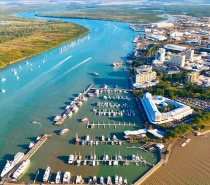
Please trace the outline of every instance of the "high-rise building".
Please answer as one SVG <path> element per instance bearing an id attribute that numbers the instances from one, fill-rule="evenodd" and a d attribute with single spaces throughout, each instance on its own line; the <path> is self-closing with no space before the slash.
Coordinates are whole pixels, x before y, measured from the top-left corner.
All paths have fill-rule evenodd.
<path id="1" fill-rule="evenodd" d="M 193 73 L 189 73 L 187 76 L 187 82 L 192 82 L 196 81 L 199 77 L 199 73 L 197 72 L 191 72 Z"/>
<path id="2" fill-rule="evenodd" d="M 178 67 L 184 67 L 185 65 L 185 55 L 181 53 L 182 54 L 171 54 L 169 62 L 172 64 L 173 64 Z"/>
<path id="3" fill-rule="evenodd" d="M 165 60 L 165 49 L 163 48 L 159 48 L 159 49 L 156 56 L 156 60 L 161 61 L 159 62 L 164 62 Z"/>
<path id="4" fill-rule="evenodd" d="M 188 59 L 191 60 L 193 58 L 194 54 L 194 50 L 193 50 L 189 48 L 185 50 L 184 51 L 184 52 L 186 60 Z"/>

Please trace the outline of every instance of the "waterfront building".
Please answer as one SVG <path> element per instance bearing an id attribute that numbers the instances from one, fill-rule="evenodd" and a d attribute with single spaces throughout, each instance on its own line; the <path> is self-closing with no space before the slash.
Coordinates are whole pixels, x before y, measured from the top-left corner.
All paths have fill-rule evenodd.
<path id="1" fill-rule="evenodd" d="M 179 120 L 187 116 L 192 114 L 193 110 L 190 107 L 178 102 L 170 100 L 170 99 L 160 96 L 151 96 L 153 95 L 149 93 L 145 93 L 142 98 L 141 101 L 150 123 L 156 124 L 160 124 Z M 159 110 L 159 107 L 167 107 L 169 104 L 173 106 L 174 108 L 167 112 L 162 112 L 162 114 Z"/>
<path id="2" fill-rule="evenodd" d="M 184 67 L 185 65 L 185 55 L 181 53 L 182 54 L 171 54 L 170 58 L 169 63 L 174 65 L 178 67 Z"/>
<path id="3" fill-rule="evenodd" d="M 165 60 L 165 49 L 163 48 L 159 48 L 159 49 L 156 56 L 156 60 L 157 60 L 163 63 Z"/>
<path id="4" fill-rule="evenodd" d="M 135 75 L 135 83 L 137 84 L 141 84 L 147 82 L 151 82 L 151 81 L 156 79 L 156 72 L 154 71 L 152 71 L 152 66 L 148 65 L 141 65 L 143 66 L 139 66 L 136 70 Z"/>
<path id="5" fill-rule="evenodd" d="M 189 73 L 187 76 L 187 77 L 186 81 L 189 82 L 193 82 L 199 79 L 199 73 L 197 72 L 191 72 L 193 73 Z"/>
<path id="6" fill-rule="evenodd" d="M 172 23 L 165 22 L 162 22 L 158 23 L 153 23 L 152 22 L 151 27 L 162 28 L 170 27 L 174 27 L 174 24 Z"/>

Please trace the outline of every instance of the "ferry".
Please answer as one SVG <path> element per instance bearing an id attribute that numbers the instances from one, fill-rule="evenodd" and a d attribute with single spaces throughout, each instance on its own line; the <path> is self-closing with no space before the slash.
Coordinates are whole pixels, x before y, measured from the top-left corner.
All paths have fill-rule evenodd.
<path id="1" fill-rule="evenodd" d="M 55 182 L 57 184 L 61 184 L 61 172 L 59 170 L 56 175 Z"/>
<path id="2" fill-rule="evenodd" d="M 92 75 L 97 76 L 99 76 L 99 73 L 96 72 L 92 72 Z"/>
<path id="3" fill-rule="evenodd" d="M 7 162 L 4 168 L 1 173 L 1 177 L 5 176 L 8 172 L 12 170 L 15 165 L 19 162 L 20 162 L 20 160 L 24 157 L 24 153 L 20 152 L 19 152 L 14 156 L 14 160 L 12 161 L 7 160 Z"/>
<path id="4" fill-rule="evenodd" d="M 34 148 L 35 143 L 31 141 L 30 142 L 28 147 L 30 150 L 33 146 Z"/>
<path id="5" fill-rule="evenodd" d="M 74 155 L 70 154 L 72 155 L 69 155 L 68 163 L 71 164 L 73 164 L 74 160 Z"/>
<path id="6" fill-rule="evenodd" d="M 83 123 L 86 123 L 88 120 L 88 118 L 84 118 L 80 121 Z"/>
<path id="7" fill-rule="evenodd" d="M 27 167 L 29 164 L 30 163 L 30 159 L 26 159 L 28 160 L 22 162 L 22 163 L 14 173 L 12 177 L 13 179 L 17 180 Z"/>
<path id="8" fill-rule="evenodd" d="M 50 175 L 51 171 L 51 167 L 50 169 L 49 165 L 45 171 L 43 178 L 43 182 L 48 182 Z"/>
<path id="9" fill-rule="evenodd" d="M 59 135 L 62 135 L 69 131 L 69 129 L 67 128 L 60 130 Z"/>
<path id="10" fill-rule="evenodd" d="M 71 176 L 69 171 L 68 171 L 64 173 L 63 180 L 63 184 L 69 184 Z"/>
<path id="11" fill-rule="evenodd" d="M 82 179 L 81 175 L 79 176 L 78 174 L 76 177 L 76 184 L 81 184 L 82 183 Z"/>

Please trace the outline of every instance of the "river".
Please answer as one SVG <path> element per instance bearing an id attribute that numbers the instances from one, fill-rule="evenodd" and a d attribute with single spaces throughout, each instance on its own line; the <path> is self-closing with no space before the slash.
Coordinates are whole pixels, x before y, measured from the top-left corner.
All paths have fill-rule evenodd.
<path id="1" fill-rule="evenodd" d="M 127 178 L 130 184 L 150 169 L 150 167 L 141 165 L 137 166 L 133 164 L 126 166 L 121 165 L 116 167 L 108 166 L 103 164 L 95 167 L 87 166 L 70 166 L 66 164 L 70 153 L 80 152 L 83 156 L 94 152 L 98 155 L 108 154 L 113 156 L 119 153 L 123 156 L 128 156 L 134 154 L 142 155 L 147 161 L 153 164 L 157 162 L 157 158 L 156 153 L 148 153 L 135 149 L 128 150 L 123 146 L 108 146 L 102 145 L 93 147 L 83 146 L 76 146 L 72 144 L 76 131 L 80 137 L 88 134 L 92 137 L 100 136 L 103 134 L 107 137 L 114 134 L 121 136 L 123 131 L 127 129 L 134 130 L 135 126 L 99 129 L 88 129 L 80 122 L 80 118 L 87 117 L 92 121 L 98 121 L 102 122 L 115 121 L 135 122 L 140 127 L 141 123 L 138 116 L 132 117 L 120 118 L 94 117 L 92 112 L 93 104 L 99 100 L 95 97 L 90 100 L 80 109 L 79 113 L 71 118 L 66 120 L 62 126 L 56 127 L 52 121 L 55 116 L 62 113 L 67 105 L 76 95 L 84 90 L 89 84 L 94 83 L 94 87 L 101 87 L 104 83 L 111 87 L 128 88 L 128 81 L 129 71 L 122 68 L 113 69 L 111 65 L 114 60 L 118 60 L 125 61 L 126 55 L 133 50 L 132 40 L 138 34 L 129 29 L 129 24 L 116 22 L 94 20 L 78 19 L 59 19 L 59 20 L 72 22 L 83 25 L 91 30 L 89 34 L 75 41 L 76 45 L 71 48 L 69 46 L 72 42 L 63 45 L 41 54 L 0 70 L 0 76 L 6 77 L 6 81 L 0 83 L 5 92 L 0 94 L 0 139 L 0 170 L 5 164 L 7 159 L 13 159 L 13 157 L 18 151 L 27 152 L 27 148 L 30 141 L 34 139 L 37 135 L 47 133 L 52 133 L 53 137 L 48 140 L 31 159 L 31 163 L 26 173 L 20 179 L 21 182 L 32 182 L 35 176 L 37 169 L 40 169 L 40 174 L 36 181 L 41 182 L 44 171 L 48 165 L 52 167 L 53 173 L 52 179 L 58 170 L 65 172 L 67 169 L 71 171 L 72 176 L 81 175 L 85 178 L 95 175 L 105 177 L 109 175 L 113 177 L 117 174 Z M 45 18 L 35 17 L 33 12 L 29 12 L 18 15 L 27 18 L 51 19 Z M 57 134 L 59 130 L 66 127 L 71 130 L 66 135 L 61 137 Z M 100 77 L 95 77 L 90 74 L 94 71 L 99 72 Z M 130 103 L 136 113 L 137 113 L 134 102 Z M 68 48 L 61 53 L 60 49 L 65 47 Z M 19 79 L 14 74 L 14 70 L 18 73 Z M 36 121 L 34 125 L 33 121 Z"/>

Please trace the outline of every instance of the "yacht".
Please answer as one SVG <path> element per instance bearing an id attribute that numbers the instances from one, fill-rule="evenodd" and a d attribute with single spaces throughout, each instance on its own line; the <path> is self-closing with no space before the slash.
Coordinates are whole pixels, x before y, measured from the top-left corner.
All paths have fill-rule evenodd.
<path id="1" fill-rule="evenodd" d="M 92 179 L 93 183 L 95 183 L 97 182 L 97 177 L 95 176 L 93 176 L 93 181 Z"/>
<path id="2" fill-rule="evenodd" d="M 66 184 L 64 183 L 69 184 L 71 176 L 69 171 L 68 171 L 64 173 L 63 180 L 63 184 Z"/>
<path id="3" fill-rule="evenodd" d="M 7 91 L 2 87 L 1 92 L 4 93 Z"/>
<path id="4" fill-rule="evenodd" d="M 48 182 L 51 171 L 51 167 L 50 169 L 49 165 L 45 171 L 43 178 L 43 182 Z"/>
<path id="5" fill-rule="evenodd" d="M 116 174 L 115 179 L 115 184 L 117 185 L 119 181 L 119 178 Z"/>
<path id="6" fill-rule="evenodd" d="M 76 184 L 81 184 L 82 183 L 82 179 L 81 175 L 79 176 L 78 174 L 76 177 Z"/>
<path id="7" fill-rule="evenodd" d="M 7 174 L 10 170 L 12 170 L 15 165 L 19 162 L 20 162 L 20 160 L 24 157 L 24 153 L 20 152 L 19 152 L 13 157 L 15 158 L 11 161 L 7 160 L 7 162 L 1 173 L 1 177 L 2 177 Z"/>
<path id="8" fill-rule="evenodd" d="M 73 164 L 74 160 L 74 155 L 70 154 L 72 155 L 69 155 L 69 158 L 68 162 L 69 164 Z"/>
<path id="9" fill-rule="evenodd" d="M 44 135 L 40 135 L 36 137 L 36 142 L 38 142 L 43 136 Z"/>
<path id="10" fill-rule="evenodd" d="M 57 184 L 61 184 L 61 172 L 59 170 L 56 175 L 55 183 Z"/>
<path id="11" fill-rule="evenodd" d="M 92 75 L 95 76 L 99 76 L 99 73 L 95 72 L 92 72 Z"/>
<path id="12" fill-rule="evenodd" d="M 80 121 L 83 123 L 86 123 L 88 120 L 88 118 L 84 118 Z"/>
<path id="13" fill-rule="evenodd" d="M 100 180 L 100 184 L 104 185 L 104 179 L 101 175 Z"/>
<path id="14" fill-rule="evenodd" d="M 107 185 L 112 185 L 112 180 L 110 176 L 108 176 L 107 179 Z"/>
<path id="15" fill-rule="evenodd" d="M 120 175 L 119 180 L 119 185 L 122 185 L 123 181 L 122 177 Z"/>
<path id="16" fill-rule="evenodd" d="M 123 181 L 124 185 L 125 185 L 129 184 L 127 182 L 127 180 L 126 177 Z"/>
<path id="17" fill-rule="evenodd" d="M 59 115 L 57 115 L 54 119 L 53 121 L 56 122 L 62 117 Z"/>
<path id="18" fill-rule="evenodd" d="M 33 146 L 34 148 L 35 143 L 31 141 L 30 142 L 30 143 L 28 147 L 30 150 Z"/>
<path id="19" fill-rule="evenodd" d="M 30 159 L 28 159 L 22 162 L 22 163 L 14 173 L 12 177 L 13 178 L 16 180 L 17 180 L 27 167 L 29 164 L 30 163 Z"/>
<path id="20" fill-rule="evenodd" d="M 59 135 L 62 135 L 69 131 L 69 129 L 67 128 L 60 130 Z"/>

